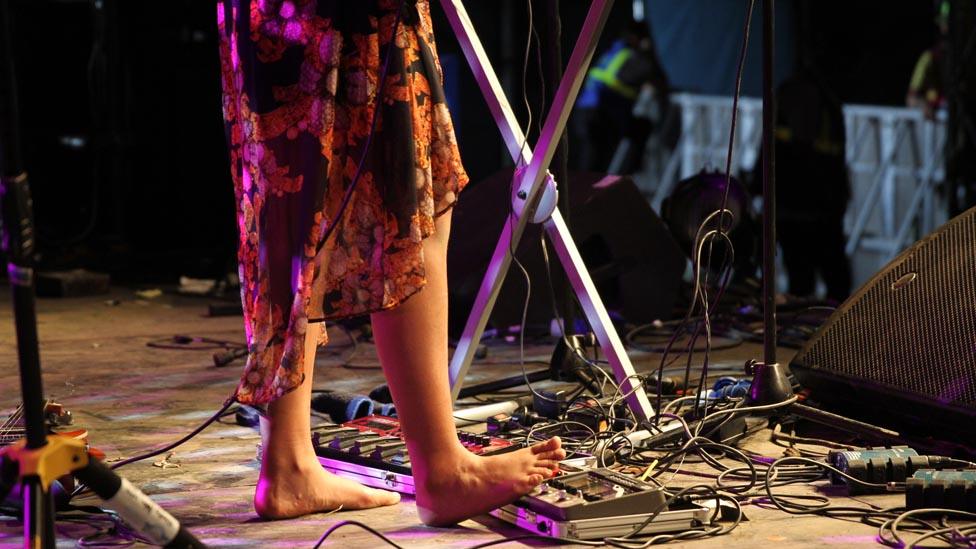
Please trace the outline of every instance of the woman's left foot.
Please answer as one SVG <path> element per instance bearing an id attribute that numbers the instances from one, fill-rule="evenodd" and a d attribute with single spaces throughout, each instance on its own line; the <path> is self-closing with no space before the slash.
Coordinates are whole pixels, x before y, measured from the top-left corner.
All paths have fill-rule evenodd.
<path id="1" fill-rule="evenodd" d="M 518 451 L 496 456 L 483 457 L 475 455 L 461 447 L 450 459 L 430 460 L 412 460 L 413 464 L 418 512 L 422 521 L 427 525 L 438 526 L 450 525 L 505 505 L 526 494 L 543 481 L 554 476 L 558 469 L 558 462 L 566 457 L 559 438 L 555 437 Z"/>
<path id="2" fill-rule="evenodd" d="M 263 463 L 254 498 L 254 507 L 260 517 L 271 520 L 292 518 L 314 513 L 332 511 L 341 508 L 345 510 L 365 509 L 396 504 L 401 499 L 397 493 L 366 487 L 354 481 L 336 476 L 324 470 L 314 458 L 302 464 L 286 465 Z"/>

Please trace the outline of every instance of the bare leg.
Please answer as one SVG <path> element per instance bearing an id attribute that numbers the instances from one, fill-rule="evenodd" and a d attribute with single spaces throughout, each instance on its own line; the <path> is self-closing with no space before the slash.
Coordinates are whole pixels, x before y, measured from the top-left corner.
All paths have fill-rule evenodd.
<path id="1" fill-rule="evenodd" d="M 310 336 L 305 339 L 305 381 L 299 388 L 277 399 L 269 405 L 268 418 L 261 420 L 263 455 L 260 475 L 254 498 L 255 511 L 265 519 L 280 519 L 336 509 L 341 505 L 345 509 L 361 509 L 394 504 L 399 501 L 399 494 L 365 487 L 353 481 L 337 477 L 325 471 L 318 462 L 311 442 L 310 425 L 310 400 L 316 350 L 316 337 Z"/>
<path id="2" fill-rule="evenodd" d="M 558 439 L 553 439 L 530 448 L 496 457 L 478 457 L 462 447 L 457 438 L 453 420 L 448 374 L 447 297 L 447 243 L 450 226 L 450 212 L 437 219 L 436 233 L 424 241 L 424 249 L 427 283 L 423 290 L 395 309 L 371 315 L 373 330 L 381 362 L 393 396 L 410 455 L 417 493 L 417 504 L 421 519 L 431 525 L 451 524 L 485 512 L 510 502 L 554 474 L 558 461 L 566 457 Z"/>

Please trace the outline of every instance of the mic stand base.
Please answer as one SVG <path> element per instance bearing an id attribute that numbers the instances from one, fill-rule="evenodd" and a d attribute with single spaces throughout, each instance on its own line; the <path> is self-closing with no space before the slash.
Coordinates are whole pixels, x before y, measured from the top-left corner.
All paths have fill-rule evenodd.
<path id="1" fill-rule="evenodd" d="M 793 388 L 790 380 L 791 376 L 788 366 L 776 363 L 768 364 L 749 360 L 746 364 L 746 373 L 753 376 L 747 405 L 769 405 L 785 401 L 793 396 Z M 795 402 L 788 406 L 774 410 L 778 413 L 790 414 L 843 431 L 872 439 L 902 441 L 902 435 L 895 431 Z"/>

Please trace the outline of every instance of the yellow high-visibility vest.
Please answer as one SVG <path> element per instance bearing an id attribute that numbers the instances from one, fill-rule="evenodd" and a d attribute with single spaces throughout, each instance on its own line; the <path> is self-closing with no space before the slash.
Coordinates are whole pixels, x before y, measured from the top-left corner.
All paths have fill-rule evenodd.
<path id="1" fill-rule="evenodd" d="M 613 56 L 606 67 L 595 67 L 589 70 L 588 76 L 600 82 L 620 94 L 629 99 L 636 99 L 639 91 L 636 87 L 627 84 L 621 81 L 617 76 L 620 70 L 627 61 L 633 56 L 633 52 L 630 48 L 624 47 Z"/>

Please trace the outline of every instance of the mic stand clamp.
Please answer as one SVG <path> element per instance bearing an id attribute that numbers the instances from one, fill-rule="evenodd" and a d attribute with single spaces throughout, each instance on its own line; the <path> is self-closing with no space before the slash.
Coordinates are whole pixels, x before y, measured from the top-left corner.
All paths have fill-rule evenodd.
<path id="1" fill-rule="evenodd" d="M 125 479 L 121 478 L 101 462 L 88 456 L 84 442 L 51 434 L 44 446 L 35 449 L 27 448 L 26 439 L 0 450 L 0 461 L 5 469 L 9 468 L 16 469 L 19 479 L 31 479 L 38 484 L 43 494 L 49 494 L 53 482 L 63 476 L 71 474 L 88 486 L 130 525 L 154 544 L 175 549 L 201 548 L 206 547 L 199 541 L 171 515 Z M 53 546 L 53 540 L 36 537 L 29 541 L 31 547 Z"/>

